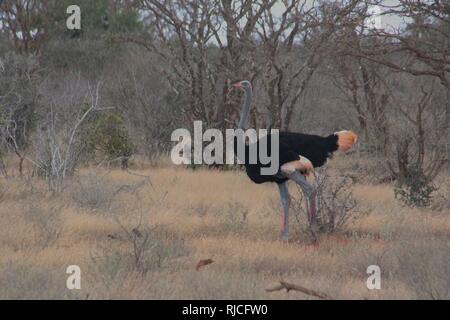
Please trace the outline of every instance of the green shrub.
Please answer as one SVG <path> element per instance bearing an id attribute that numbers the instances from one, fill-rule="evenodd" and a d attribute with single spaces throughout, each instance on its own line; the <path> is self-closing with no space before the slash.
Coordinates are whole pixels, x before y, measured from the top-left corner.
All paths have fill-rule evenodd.
<path id="1" fill-rule="evenodd" d="M 100 153 L 102 157 L 106 157 L 108 161 L 120 160 L 122 168 L 128 168 L 128 159 L 135 151 L 135 146 L 131 140 L 121 117 L 112 113 L 108 113 L 106 114 L 98 114 L 91 120 L 85 133 L 84 138 L 82 141 L 84 152 L 88 158 L 94 154 Z"/>
<path id="2" fill-rule="evenodd" d="M 413 207 L 425 207 L 430 205 L 432 200 L 432 193 L 438 189 L 426 177 L 424 173 L 420 170 L 413 168 L 409 168 L 408 173 L 397 185 L 394 190 L 395 198 L 399 200 L 408 206 Z"/>

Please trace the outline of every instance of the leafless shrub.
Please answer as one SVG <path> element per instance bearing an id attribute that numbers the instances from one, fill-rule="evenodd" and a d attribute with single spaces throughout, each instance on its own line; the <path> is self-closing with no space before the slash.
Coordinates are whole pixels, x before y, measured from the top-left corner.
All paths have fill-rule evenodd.
<path id="1" fill-rule="evenodd" d="M 28 56 L 22 56 L 10 52 L 0 59 L 0 90 L 0 169 L 5 176 L 7 175 L 7 169 L 2 157 L 9 153 L 14 153 L 18 160 L 18 170 L 21 177 L 23 174 L 23 166 L 25 161 L 28 157 L 28 149 L 30 142 L 32 133 L 36 125 L 36 113 L 39 107 L 39 95 L 38 88 L 41 81 L 41 69 L 38 58 L 32 55 Z"/>
<path id="2" fill-rule="evenodd" d="M 103 176 L 99 176 L 94 174 L 89 174 L 89 175 L 78 178 L 70 188 L 69 195 L 74 202 L 81 207 L 88 208 L 92 210 L 99 209 L 103 209 L 107 210 L 111 209 L 113 199 L 116 192 L 120 186 L 109 180 Z"/>
<path id="3" fill-rule="evenodd" d="M 200 204 L 189 208 L 189 211 L 196 215 L 200 216 L 198 217 L 203 217 L 207 214 L 210 213 L 213 205 L 212 203 L 206 203 L 204 202 Z"/>
<path id="4" fill-rule="evenodd" d="M 231 82 L 244 77 L 250 79 L 259 93 L 250 120 L 257 126 L 276 126 L 286 130 L 289 126 L 295 110 L 304 96 L 309 83 L 327 54 L 333 51 L 332 39 L 336 33 L 343 30 L 343 26 L 355 24 L 359 19 L 359 1 L 327 4 L 319 1 L 308 4 L 299 0 L 285 1 L 281 14 L 275 14 L 273 9 L 277 2 L 273 1 L 252 2 L 246 1 L 196 1 L 176 0 L 169 6 L 155 0 L 139 1 L 138 9 L 145 13 L 145 23 L 151 26 L 148 37 L 121 36 L 119 39 L 136 44 L 148 51 L 148 56 L 152 57 L 154 70 L 164 78 L 175 94 L 169 95 L 183 105 L 179 116 L 185 117 L 189 120 L 200 119 L 218 128 L 226 128 L 229 122 L 234 121 L 238 114 L 237 94 L 229 94 Z"/>
<path id="5" fill-rule="evenodd" d="M 138 192 L 149 180 L 145 179 L 129 184 L 117 183 L 108 178 L 106 175 L 97 174 L 94 172 L 84 176 L 78 177 L 70 188 L 69 194 L 72 200 L 81 207 L 87 208 L 93 210 L 102 210 L 102 212 L 115 212 L 120 209 L 120 205 L 117 201 L 120 193 L 127 193 L 136 197 Z"/>
<path id="6" fill-rule="evenodd" d="M 99 246 L 98 249 L 91 253 L 92 262 L 107 286 L 122 273 L 135 273 L 142 276 L 150 271 L 163 268 L 166 260 L 183 255 L 186 250 L 183 239 L 159 226 L 150 226 L 144 223 L 142 214 L 148 210 L 143 208 L 139 192 L 140 188 L 147 183 L 151 183 L 149 177 L 135 173 L 129 172 L 131 174 L 145 178 L 131 185 L 120 185 L 112 194 L 117 195 L 122 192 L 135 196 L 135 202 L 139 215 L 130 217 L 130 211 L 128 214 L 127 222 L 122 221 L 120 215 L 115 215 L 113 219 L 120 229 L 120 233 L 108 235 L 108 244 Z M 155 200 L 155 205 L 164 200 L 165 192 L 162 197 Z"/>
<path id="7" fill-rule="evenodd" d="M 102 110 L 98 107 L 100 84 L 97 84 L 94 89 L 89 86 L 82 89 L 76 84 L 69 84 L 76 88 L 70 88 L 60 97 L 52 97 L 48 102 L 48 112 L 45 116 L 45 121 L 41 124 L 41 128 L 37 131 L 34 143 L 34 159 L 29 159 L 36 168 L 39 175 L 44 176 L 48 183 L 49 190 L 56 194 L 62 192 L 65 187 L 65 183 L 66 177 L 72 176 L 80 162 L 81 150 L 78 141 L 81 126 L 88 116 L 93 112 Z M 83 101 L 78 101 L 72 91 L 79 90 L 86 93 Z"/>
<path id="8" fill-rule="evenodd" d="M 165 98 L 174 94 L 169 87 L 154 70 L 157 64 L 139 47 L 124 58 L 118 69 L 114 69 L 116 80 L 107 84 L 107 100 L 121 115 L 127 125 L 127 128 L 134 140 L 139 146 L 139 151 L 146 156 L 151 165 L 156 165 L 160 157 L 169 152 L 171 144 L 170 136 L 173 130 L 182 126 L 180 114 L 183 104 L 180 100 L 177 93 L 170 99 Z"/>
<path id="9" fill-rule="evenodd" d="M 392 181 L 392 177 L 386 175 L 385 158 L 363 151 L 359 150 L 355 152 L 348 152 L 342 164 L 338 169 L 344 169 L 347 177 L 351 178 L 353 183 L 366 184 L 373 184 L 388 183 Z"/>
<path id="10" fill-rule="evenodd" d="M 141 273 L 145 274 L 151 266 L 152 262 L 156 264 L 156 266 L 161 266 L 161 261 L 158 259 L 151 261 L 152 256 L 151 252 L 156 248 L 157 244 L 155 241 L 151 241 L 150 234 L 151 230 L 142 228 L 139 231 L 139 226 L 129 229 L 127 228 L 117 220 L 116 220 L 122 229 L 125 240 L 131 248 L 129 253 L 131 260 L 132 268 Z"/>
<path id="11" fill-rule="evenodd" d="M 133 226 L 126 225 L 118 219 L 114 219 L 120 227 L 120 233 L 110 236 L 107 244 L 99 247 L 91 253 L 92 262 L 95 268 L 100 275 L 107 286 L 111 283 L 125 274 L 134 273 L 144 277 L 149 272 L 164 268 L 166 262 L 171 259 L 184 255 L 187 251 L 183 239 L 159 226 L 155 226 L 151 227 L 142 225 L 142 221 Z"/>
<path id="12" fill-rule="evenodd" d="M 61 211 L 62 207 L 46 207 L 30 205 L 30 206 L 24 209 L 24 218 L 31 223 L 34 229 L 36 230 L 38 239 L 38 244 L 44 248 L 53 245 L 59 238 L 62 232 L 64 223 L 63 219 L 61 215 Z"/>
<path id="13" fill-rule="evenodd" d="M 431 207 L 432 210 L 444 212 L 450 212 L 450 200 L 448 190 L 450 190 L 450 187 L 440 187 L 444 190 L 439 190 L 434 197 L 433 200 Z"/>
<path id="14" fill-rule="evenodd" d="M 316 179 L 315 183 L 316 191 L 316 205 L 317 211 L 315 220 L 311 221 L 307 208 L 306 208 L 303 194 L 299 188 L 299 198 L 294 199 L 291 205 L 298 221 L 300 221 L 302 216 L 307 217 L 307 225 L 313 236 L 323 233 L 332 233 L 343 229 L 349 223 L 356 219 L 363 214 L 356 201 L 352 195 L 352 191 L 354 183 L 352 179 L 346 176 L 338 177 L 334 177 L 328 174 L 325 168 L 316 173 Z"/>
<path id="15" fill-rule="evenodd" d="M 10 200 L 15 201 L 22 201 L 28 199 L 33 199 L 37 198 L 42 199 L 47 196 L 46 188 L 42 188 L 42 183 L 31 177 L 27 177 L 17 178 L 12 177 L 8 179 L 4 185 L 5 191 L 4 197 Z"/>
<path id="16" fill-rule="evenodd" d="M 248 209 L 242 204 L 238 202 L 230 202 L 225 205 L 222 209 L 217 212 L 220 216 L 220 221 L 222 226 L 227 232 L 234 233 L 239 233 L 243 231 L 247 228 L 247 223 Z"/>
<path id="17" fill-rule="evenodd" d="M 220 224 L 221 230 L 227 233 L 239 233 L 243 231 L 247 228 L 247 224 L 248 210 L 244 205 L 238 202 L 229 202 L 224 205 L 216 206 L 211 203 L 202 203 L 193 207 L 189 208 L 189 212 L 203 218 L 207 215 L 213 215 L 217 220 Z"/>

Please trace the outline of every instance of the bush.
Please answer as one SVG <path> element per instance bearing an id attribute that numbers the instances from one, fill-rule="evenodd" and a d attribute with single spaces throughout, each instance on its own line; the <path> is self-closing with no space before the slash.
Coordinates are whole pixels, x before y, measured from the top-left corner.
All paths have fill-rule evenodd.
<path id="1" fill-rule="evenodd" d="M 329 175 L 324 168 L 320 173 L 316 175 L 316 182 L 314 186 L 316 189 L 316 219 L 313 221 L 310 220 L 301 189 L 299 188 L 300 197 L 297 199 L 292 199 L 292 208 L 299 221 L 301 216 L 309 217 L 307 227 L 314 237 L 319 234 L 329 234 L 340 230 L 351 221 L 356 219 L 365 212 L 359 210 L 357 201 L 354 199 L 352 194 L 354 182 L 351 178 L 346 176 L 337 178 Z"/>
<path id="2" fill-rule="evenodd" d="M 92 174 L 79 178 L 76 184 L 71 187 L 70 194 L 71 197 L 74 202 L 81 207 L 87 208 L 93 210 L 102 209 L 108 211 L 111 209 L 113 199 L 120 187 L 120 186 L 103 177 Z"/>
<path id="3" fill-rule="evenodd" d="M 432 200 L 432 193 L 438 189 L 432 184 L 432 183 L 424 174 L 421 170 L 417 170 L 413 168 L 409 168 L 408 173 L 397 185 L 395 189 L 394 188 L 395 197 L 408 206 L 413 207 L 426 207 L 430 205 Z"/>
<path id="4" fill-rule="evenodd" d="M 70 189 L 70 197 L 78 206 L 102 213 L 118 213 L 122 208 L 122 204 L 119 195 L 122 193 L 126 193 L 137 198 L 139 189 L 149 182 L 147 179 L 137 181 L 130 184 L 124 184 L 115 182 L 106 176 L 93 173 L 91 173 L 85 176 L 80 176 Z"/>
<path id="5" fill-rule="evenodd" d="M 44 248 L 55 244 L 60 237 L 63 229 L 64 222 L 61 215 L 61 207 L 52 207 L 46 208 L 33 205 L 24 210 L 24 215 L 25 219 L 29 221 L 33 226 L 37 233 L 38 239 L 38 244 Z"/>
<path id="6" fill-rule="evenodd" d="M 220 210 L 221 222 L 222 228 L 228 232 L 234 234 L 238 234 L 247 229 L 248 223 L 247 218 L 248 214 L 248 210 L 245 206 L 238 202 L 231 202 L 226 204 L 221 212 Z"/>
<path id="7" fill-rule="evenodd" d="M 184 243 L 184 239 L 159 226 L 152 227 L 144 226 L 139 226 L 131 227 L 123 225 L 119 220 L 115 220 L 120 226 L 122 232 L 112 236 L 110 242 L 106 245 L 97 248 L 91 255 L 93 265 L 98 273 L 102 275 L 103 279 L 107 284 L 114 281 L 119 277 L 131 273 L 135 273 L 143 276 L 149 272 L 159 270 L 165 267 L 168 261 L 187 254 L 188 250 Z"/>
<path id="8" fill-rule="evenodd" d="M 136 149 L 129 136 L 121 117 L 115 114 L 108 113 L 106 114 L 99 114 L 94 117 L 85 134 L 84 147 L 84 153 L 89 155 L 96 151 L 97 151 L 109 161 L 120 160 L 123 169 L 127 168 L 129 159 Z"/>

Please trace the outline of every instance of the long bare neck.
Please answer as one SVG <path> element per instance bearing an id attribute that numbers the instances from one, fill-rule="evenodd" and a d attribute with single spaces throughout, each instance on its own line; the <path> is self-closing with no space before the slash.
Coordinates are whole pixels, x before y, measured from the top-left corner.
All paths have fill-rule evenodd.
<path id="1" fill-rule="evenodd" d="M 241 109 L 240 116 L 240 120 L 238 125 L 238 129 L 244 129 L 248 119 L 250 109 L 252 98 L 252 89 L 250 88 L 246 88 L 244 92 L 245 93 L 245 97 L 244 102 Z"/>

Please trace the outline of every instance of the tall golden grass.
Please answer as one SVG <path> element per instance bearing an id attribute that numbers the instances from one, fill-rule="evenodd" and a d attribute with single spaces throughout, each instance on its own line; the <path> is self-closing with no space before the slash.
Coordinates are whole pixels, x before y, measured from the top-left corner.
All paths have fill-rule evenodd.
<path id="1" fill-rule="evenodd" d="M 356 184 L 354 191 L 355 199 L 369 212 L 338 233 L 322 236 L 317 243 L 312 243 L 300 233 L 302 227 L 291 215 L 291 241 L 278 241 L 280 214 L 277 188 L 272 184 L 254 185 L 240 171 L 192 170 L 167 166 L 136 168 L 137 176 L 121 170 L 82 169 L 62 195 L 53 196 L 47 192 L 45 183 L 37 178 L 2 178 L 0 194 L 0 298 L 39 299 L 67 298 L 194 299 L 314 299 L 301 292 L 285 291 L 268 292 L 264 289 L 283 280 L 322 292 L 339 299 L 390 299 L 449 298 L 450 260 L 450 216 L 447 206 L 440 210 L 407 208 L 396 202 L 391 185 Z M 81 290 L 68 290 L 65 286 L 67 265 L 79 265 L 82 271 Z M 380 265 L 382 272 L 381 290 L 368 290 L 366 268 L 373 264 Z M 133 255 L 133 246 L 141 246 L 143 253 L 138 263 Z M 338 158 L 331 170 L 342 170 L 346 161 Z M 214 261 L 196 271 L 196 264 L 205 258 Z M 305 223 L 307 217 L 300 217 L 300 222 Z M 298 191 L 291 185 L 292 195 Z M 134 236 L 134 228 L 141 236 Z"/>

